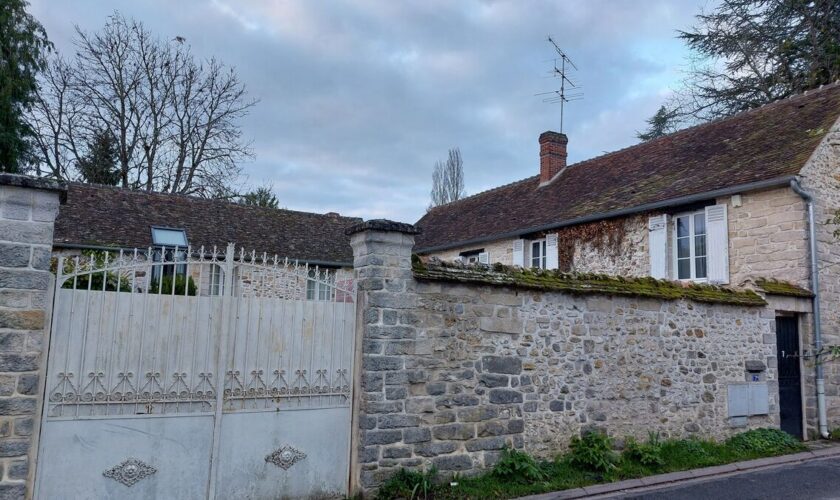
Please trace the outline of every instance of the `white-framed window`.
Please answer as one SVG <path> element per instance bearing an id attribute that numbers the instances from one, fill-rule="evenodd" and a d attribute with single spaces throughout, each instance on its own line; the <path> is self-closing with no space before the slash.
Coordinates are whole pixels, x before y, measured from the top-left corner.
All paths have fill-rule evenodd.
<path id="1" fill-rule="evenodd" d="M 700 211 L 676 215 L 673 222 L 673 251 L 674 275 L 678 280 L 706 281 L 708 277 L 708 257 L 706 219 L 705 211 Z"/>
<path id="2" fill-rule="evenodd" d="M 474 250 L 463 252 L 459 255 L 459 259 L 462 263 L 470 265 L 485 264 L 489 264 L 489 254 L 483 249 L 477 249 L 479 250 Z"/>
<path id="3" fill-rule="evenodd" d="M 152 261 L 160 264 L 152 265 L 152 281 L 158 281 L 167 276 L 187 274 L 186 264 L 164 264 L 170 262 L 174 263 L 181 262 L 185 262 L 187 258 L 186 252 L 188 245 L 187 235 L 183 229 L 178 229 L 152 226 L 151 231 L 152 241 L 154 248 L 152 257 Z"/>
<path id="4" fill-rule="evenodd" d="M 335 299 L 335 281 L 336 273 L 329 270 L 323 269 L 318 271 L 317 276 L 315 269 L 311 269 L 308 274 L 306 296 L 307 300 L 332 301 Z"/>
<path id="5" fill-rule="evenodd" d="M 534 268 L 545 269 L 546 267 L 546 242 L 545 238 L 540 240 L 535 240 L 530 243 L 530 267 Z"/>
<path id="6" fill-rule="evenodd" d="M 216 264 L 210 264 L 209 289 L 209 295 L 214 296 L 222 295 L 224 291 L 224 270 L 220 265 Z"/>

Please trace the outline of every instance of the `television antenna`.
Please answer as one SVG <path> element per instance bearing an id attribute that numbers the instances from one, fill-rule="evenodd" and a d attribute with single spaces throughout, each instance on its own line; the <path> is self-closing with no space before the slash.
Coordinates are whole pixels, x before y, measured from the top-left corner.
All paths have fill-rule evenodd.
<path id="1" fill-rule="evenodd" d="M 536 94 L 536 96 L 543 96 L 543 103 L 560 103 L 560 132 L 563 133 L 564 117 L 564 110 L 565 104 L 569 102 L 583 99 L 582 87 L 568 76 L 570 71 L 578 71 L 577 67 L 551 36 L 547 36 L 547 41 L 551 44 L 557 55 L 553 60 L 553 68 L 551 72 L 552 77 L 560 79 L 560 89 L 550 91 Z"/>

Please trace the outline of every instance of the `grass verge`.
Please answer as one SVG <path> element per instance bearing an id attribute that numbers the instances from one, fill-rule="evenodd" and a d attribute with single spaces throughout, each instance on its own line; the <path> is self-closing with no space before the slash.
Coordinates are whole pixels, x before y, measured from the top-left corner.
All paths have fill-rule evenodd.
<path id="1" fill-rule="evenodd" d="M 755 429 L 738 434 L 723 442 L 696 439 L 680 440 L 661 440 L 653 433 L 644 444 L 628 438 L 621 453 L 613 450 L 613 442 L 602 434 L 590 433 L 573 441 L 569 452 L 550 461 L 539 461 L 523 452 L 515 450 L 504 450 L 493 469 L 472 477 L 456 477 L 443 482 L 434 469 L 424 472 L 401 470 L 380 488 L 377 498 L 382 500 L 401 499 L 502 499 L 574 488 L 589 485 L 616 481 L 791 453 L 806 450 L 805 445 L 778 429 Z"/>

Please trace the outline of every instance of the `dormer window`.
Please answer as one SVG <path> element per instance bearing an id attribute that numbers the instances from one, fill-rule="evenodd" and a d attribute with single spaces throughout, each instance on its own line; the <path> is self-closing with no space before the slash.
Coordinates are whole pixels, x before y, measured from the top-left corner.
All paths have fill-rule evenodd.
<path id="1" fill-rule="evenodd" d="M 170 276 L 186 275 L 187 269 L 186 264 L 177 264 L 180 262 L 186 262 L 188 242 L 186 232 L 182 229 L 151 227 L 153 247 L 154 245 L 152 259 L 155 264 L 152 267 L 152 282 L 161 282 L 162 278 Z"/>

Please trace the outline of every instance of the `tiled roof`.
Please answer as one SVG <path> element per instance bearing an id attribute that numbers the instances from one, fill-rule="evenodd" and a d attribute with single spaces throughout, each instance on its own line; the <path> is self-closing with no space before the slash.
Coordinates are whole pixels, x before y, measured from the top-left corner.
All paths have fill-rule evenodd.
<path id="1" fill-rule="evenodd" d="M 463 242 L 487 241 L 502 235 L 520 234 L 593 216 L 737 186 L 796 175 L 840 115 L 840 85 L 832 84 L 819 89 L 776 102 L 724 119 L 689 128 L 675 133 L 569 166 L 550 184 L 540 188 L 538 175 L 432 209 L 416 223 L 424 230 L 416 239 L 419 251 L 459 246 Z M 539 159 L 535 153 L 532 164 L 535 172 L 539 172 Z M 568 147 L 574 148 L 574 137 Z"/>
<path id="2" fill-rule="evenodd" d="M 179 195 L 133 191 L 117 188 L 73 183 L 69 185 L 66 204 L 61 205 L 55 227 L 54 247 L 61 247 L 85 245 L 124 248 L 148 248 L 151 244 L 151 226 L 185 229 L 190 245 L 196 248 L 217 246 L 222 249 L 230 241 L 246 249 L 314 263 L 352 263 L 352 252 L 345 229 L 362 221 L 357 218 L 245 206 L 224 201 L 203 199 Z"/>

